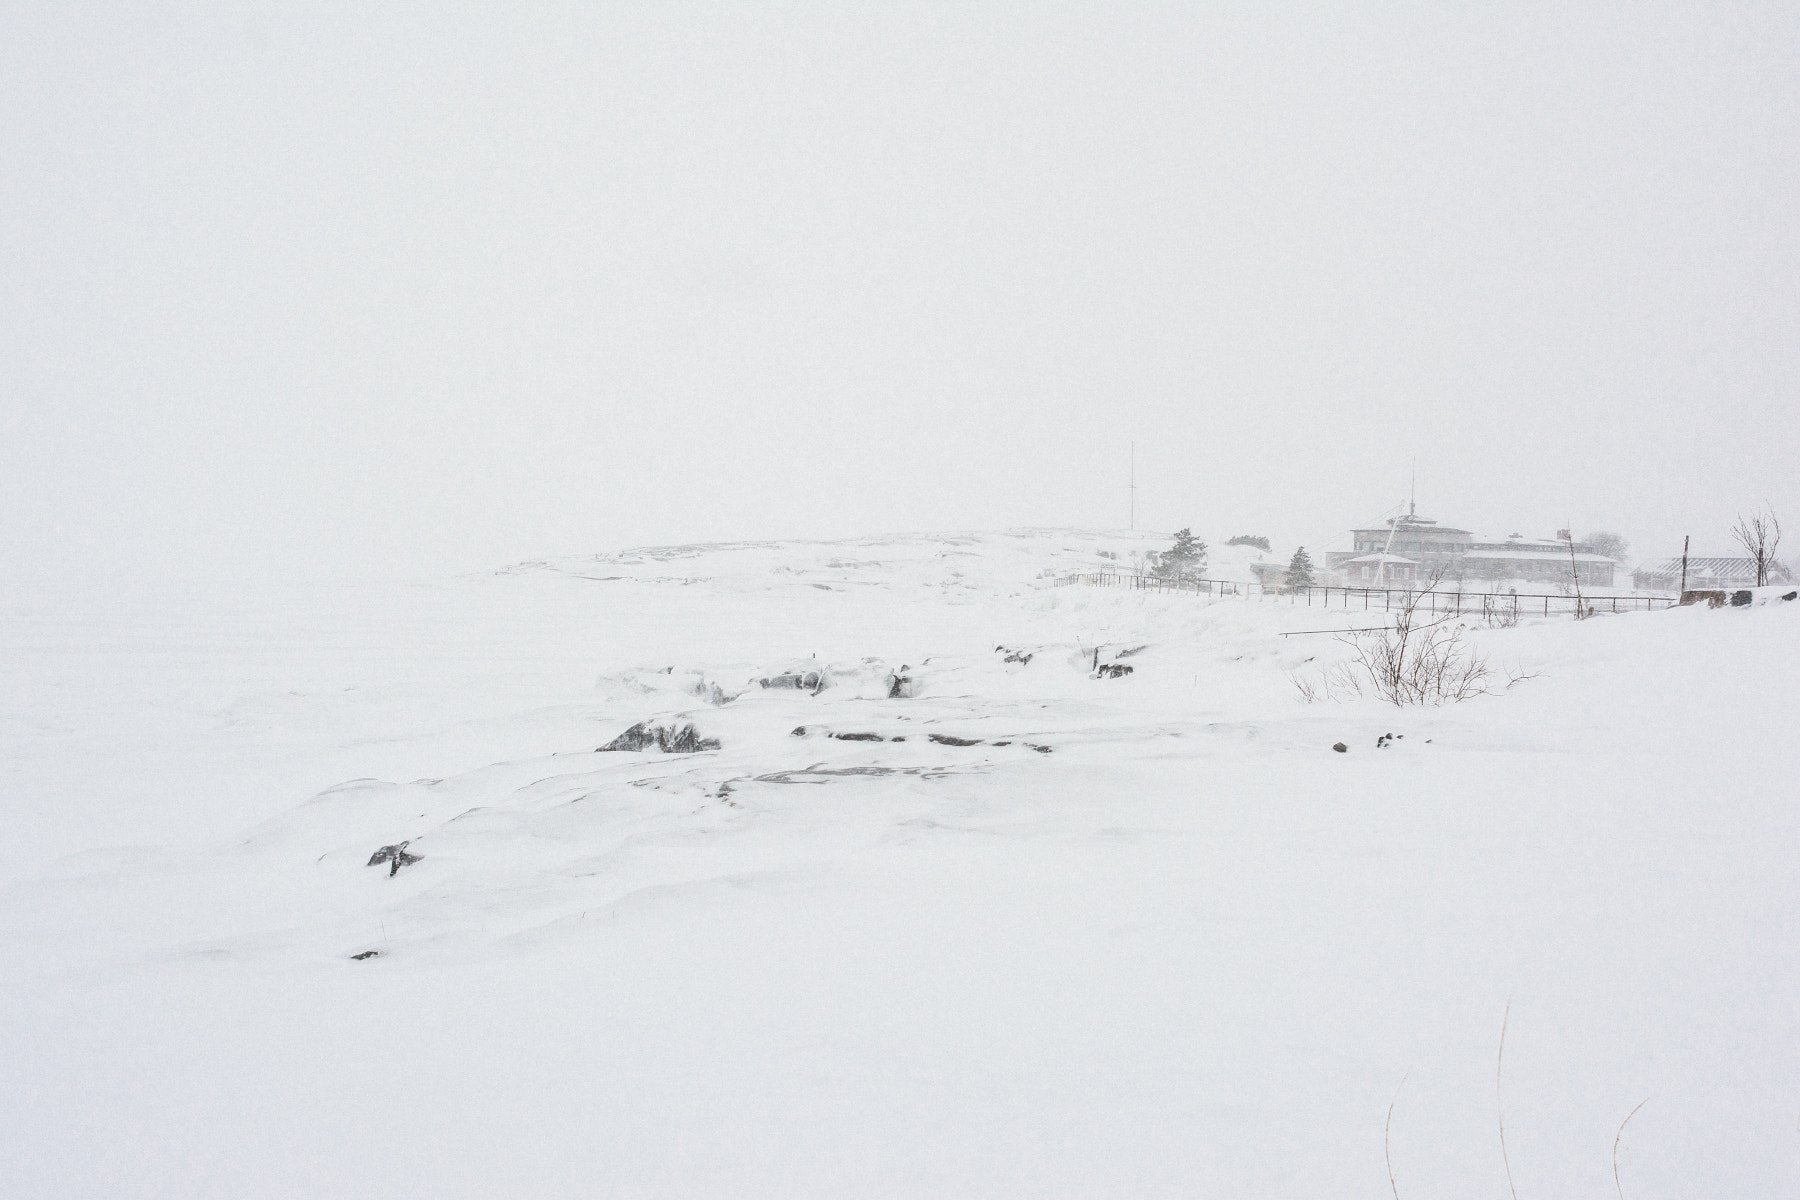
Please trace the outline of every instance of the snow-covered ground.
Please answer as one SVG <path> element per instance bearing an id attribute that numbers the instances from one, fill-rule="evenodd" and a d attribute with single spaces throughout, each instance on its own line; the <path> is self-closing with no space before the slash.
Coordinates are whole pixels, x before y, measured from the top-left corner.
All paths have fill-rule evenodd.
<path id="1" fill-rule="evenodd" d="M 446 581 L 161 602 L 8 600 L 0 614 L 6 837 L 0 857 L 0 1193 L 21 1196 L 1094 1196 L 1366 1197 L 1400 1195 L 1510 1196 L 1495 1103 L 1503 1103 L 1512 1180 L 1520 1197 L 1610 1195 L 1620 1120 L 1619 1178 L 1629 1198 L 1800 1195 L 1800 815 L 1795 784 L 1800 604 L 1549 620 L 1468 635 L 1516 687 L 1441 710 L 1303 700 L 1293 684 L 1346 653 L 1333 636 L 1277 636 L 1360 622 L 1302 606 L 1051 586 L 1049 578 L 1164 544 L 1143 533 L 1025 532 L 636 551 Z M 595 750 L 642 721 L 719 740 L 697 754 Z M 370 854 L 404 840 L 419 860 L 391 875 Z M 1495 1056 L 1510 1001 L 1499 1096 Z"/>

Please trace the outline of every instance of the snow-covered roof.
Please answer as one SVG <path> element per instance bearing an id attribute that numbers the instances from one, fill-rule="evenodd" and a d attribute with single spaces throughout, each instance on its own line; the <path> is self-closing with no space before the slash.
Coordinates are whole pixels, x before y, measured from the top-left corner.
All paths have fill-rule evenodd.
<path id="1" fill-rule="evenodd" d="M 1499 549 L 1473 550 L 1462 555 L 1464 560 L 1490 560 L 1495 561 L 1542 560 L 1569 561 L 1571 557 L 1566 543 L 1561 543 L 1563 549 L 1538 549 L 1539 543 L 1526 543 Z M 1575 561 L 1585 563 L 1606 563 L 1614 561 L 1606 556 L 1587 552 L 1576 552 L 1573 556 Z"/>
<path id="2" fill-rule="evenodd" d="M 1748 558 L 1720 557 L 1693 557 L 1688 560 L 1687 571 L 1690 578 L 1703 575 L 1724 578 L 1755 578 L 1755 561 Z M 1678 577 L 1682 570 L 1681 558 L 1672 558 L 1665 561 L 1641 566 L 1638 573 L 1647 576 L 1663 576 Z M 1786 578 L 1787 568 L 1782 563 L 1771 563 L 1771 573 L 1780 572 L 1781 578 Z"/>
<path id="3" fill-rule="evenodd" d="M 1369 534 L 1384 537 L 1392 530 L 1395 536 L 1423 536 L 1446 540 L 1455 540 L 1469 535 L 1470 531 L 1456 527 L 1439 525 L 1436 521 L 1421 518 L 1412 520 L 1402 518 L 1398 525 L 1368 526 L 1355 528 L 1352 532 L 1358 534 Z"/>
<path id="4" fill-rule="evenodd" d="M 1344 565 L 1356 563 L 1377 563 L 1418 565 L 1418 560 L 1387 553 L 1373 553 L 1346 560 Z"/>
<path id="5" fill-rule="evenodd" d="M 1526 538 L 1522 536 L 1510 535 L 1505 537 L 1476 536 L 1472 538 L 1474 544 L 1491 548 L 1558 549 L 1566 550 L 1569 542 L 1559 539 Z"/>

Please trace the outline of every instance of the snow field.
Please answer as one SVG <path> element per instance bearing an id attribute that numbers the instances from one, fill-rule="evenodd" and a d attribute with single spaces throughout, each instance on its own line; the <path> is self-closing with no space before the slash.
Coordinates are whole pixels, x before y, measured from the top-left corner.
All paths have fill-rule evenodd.
<path id="1" fill-rule="evenodd" d="M 1289 679 L 1344 654 L 1335 638 L 1275 635 L 1350 623 L 1304 607 L 1048 586 L 1048 576 L 1161 542 L 1141 534 L 1023 533 L 677 549 L 532 565 L 495 577 L 155 613 L 9 613 L 8 794 L 16 835 L 6 859 L 0 1170 L 24 1195 L 1367 1196 L 1389 1194 L 1381 1125 L 1400 1078 L 1391 1149 L 1401 1195 L 1507 1196 L 1495 1126 L 1494 1051 L 1510 1000 L 1504 1084 L 1508 1147 L 1520 1195 L 1606 1194 L 1617 1122 L 1647 1095 L 1620 1151 L 1627 1196 L 1791 1196 L 1800 1168 L 1793 720 L 1800 606 L 1611 616 L 1469 632 L 1496 666 L 1533 676 L 1505 693 L 1434 711 L 1303 701 Z M 594 751 L 645 720 L 691 723 L 722 747 L 697 755 Z M 370 852 L 403 839 L 424 858 L 391 878 Z M 826 672 L 818 694 L 755 683 L 794 669 Z M 1092 679 L 1093 651 L 1132 674 Z"/>

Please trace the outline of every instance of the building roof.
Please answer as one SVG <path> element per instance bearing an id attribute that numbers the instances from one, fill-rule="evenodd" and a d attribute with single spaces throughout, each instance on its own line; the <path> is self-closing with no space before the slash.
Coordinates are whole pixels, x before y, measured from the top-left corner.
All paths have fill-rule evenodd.
<path id="1" fill-rule="evenodd" d="M 1464 561 L 1475 560 L 1505 561 L 1536 560 L 1570 561 L 1571 556 L 1567 548 L 1568 543 L 1550 543 L 1546 546 L 1561 545 L 1562 549 L 1539 548 L 1547 544 L 1535 543 L 1521 543 L 1515 546 L 1470 551 L 1462 556 Z M 1607 556 L 1577 551 L 1573 556 L 1574 560 L 1581 563 L 1612 563 L 1616 561 Z"/>
<path id="2" fill-rule="evenodd" d="M 1470 531 L 1454 527 L 1443 526 L 1433 521 L 1402 519 L 1398 525 L 1392 527 L 1394 536 L 1430 536 L 1438 538 L 1450 539 L 1469 536 Z M 1356 528 L 1352 532 L 1356 534 L 1368 534 L 1385 537 L 1390 532 L 1390 526 L 1385 524 L 1380 526 Z"/>
<path id="3" fill-rule="evenodd" d="M 1377 563 L 1418 565 L 1418 560 L 1392 554 L 1382 553 L 1372 553 L 1343 561 L 1343 565 L 1358 563 Z"/>
<path id="4" fill-rule="evenodd" d="M 1475 544 L 1491 549 L 1525 549 L 1558 550 L 1566 553 L 1569 542 L 1561 539 L 1526 538 L 1520 535 L 1510 535 L 1506 537 L 1474 537 Z"/>
<path id="5" fill-rule="evenodd" d="M 1754 559 L 1739 557 L 1690 557 L 1687 561 L 1687 572 L 1690 579 L 1705 576 L 1724 578 L 1754 578 L 1756 573 Z M 1646 576 L 1678 578 L 1682 571 L 1682 561 L 1679 557 L 1652 564 L 1642 564 L 1635 573 Z M 1770 574 L 1785 580 L 1790 572 L 1784 563 L 1769 563 Z"/>

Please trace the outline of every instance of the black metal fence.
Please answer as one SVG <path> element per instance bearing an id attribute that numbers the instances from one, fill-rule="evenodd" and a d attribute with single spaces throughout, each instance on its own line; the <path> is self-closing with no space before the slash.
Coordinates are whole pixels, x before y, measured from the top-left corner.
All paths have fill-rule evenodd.
<path id="1" fill-rule="evenodd" d="M 1438 590 L 1375 589 L 1343 587 L 1274 587 L 1253 583 L 1200 579 L 1169 580 L 1126 572 L 1098 572 L 1067 575 L 1054 580 L 1056 587 L 1079 584 L 1165 593 L 1183 593 L 1213 597 L 1268 601 L 1335 609 L 1387 611 L 1415 599 L 1417 612 L 1524 617 L 1576 613 L 1578 600 L 1574 594 L 1528 594 Z M 1673 607 L 1679 601 L 1674 597 L 1582 595 L 1579 602 L 1583 611 L 1596 613 L 1644 611 Z"/>

